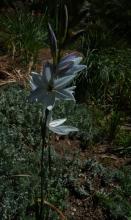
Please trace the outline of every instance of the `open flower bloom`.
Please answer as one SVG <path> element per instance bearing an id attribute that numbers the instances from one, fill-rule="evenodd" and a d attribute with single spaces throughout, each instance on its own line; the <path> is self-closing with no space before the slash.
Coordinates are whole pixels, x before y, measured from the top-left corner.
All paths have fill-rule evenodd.
<path id="1" fill-rule="evenodd" d="M 52 110 L 56 100 L 59 99 L 67 100 L 71 100 L 75 101 L 74 95 L 73 94 L 75 87 L 76 86 L 68 87 L 67 87 L 72 81 L 76 75 L 77 72 L 85 68 L 87 66 L 83 65 L 79 65 L 83 67 L 81 67 L 80 68 L 78 64 L 74 64 L 77 63 L 82 59 L 80 57 L 78 62 L 78 56 L 77 58 L 73 55 L 69 55 L 62 59 L 58 65 L 58 72 L 62 70 L 62 74 L 59 75 L 61 76 L 56 78 L 56 76 L 53 70 L 53 65 L 49 63 L 46 63 L 44 67 L 43 71 L 41 75 L 37 73 L 33 72 L 31 76 L 30 83 L 32 90 L 28 98 L 28 100 L 32 102 L 37 102 L 35 101 L 41 102 L 44 106 L 44 107 L 50 109 L 48 110 Z M 69 65 L 72 64 L 70 67 L 66 68 L 66 65 Z"/>
<path id="2" fill-rule="evenodd" d="M 76 87 L 71 87 L 67 88 L 67 85 L 73 80 L 75 76 L 73 74 L 69 76 L 65 76 L 60 78 L 54 79 L 54 75 L 53 71 L 52 64 L 48 63 L 46 63 L 44 70 L 42 74 L 42 75 L 33 72 L 31 76 L 30 84 L 32 89 L 31 93 L 28 98 L 29 101 L 33 102 L 37 101 L 42 103 L 44 106 L 50 110 L 53 108 L 56 99 L 72 100 L 75 101 L 73 94 L 74 88 Z"/>
<path id="3" fill-rule="evenodd" d="M 51 132 L 52 131 L 54 133 L 61 135 L 67 135 L 71 132 L 75 132 L 79 130 L 78 129 L 72 126 L 63 125 L 63 124 L 66 120 L 65 117 L 64 119 L 60 119 L 54 120 L 50 119 L 48 123 L 47 121 L 47 126 Z"/>

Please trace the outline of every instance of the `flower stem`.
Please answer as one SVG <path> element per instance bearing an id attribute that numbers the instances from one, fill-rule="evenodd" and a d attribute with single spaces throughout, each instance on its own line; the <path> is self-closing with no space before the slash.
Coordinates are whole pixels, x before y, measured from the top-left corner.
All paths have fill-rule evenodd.
<path id="1" fill-rule="evenodd" d="M 44 195 L 43 189 L 44 191 L 44 177 L 43 173 L 44 165 L 44 149 L 46 146 L 46 139 L 47 127 L 46 125 L 49 112 L 49 111 L 47 108 L 45 111 L 45 116 L 46 117 L 42 118 L 41 123 L 41 128 L 42 144 L 41 159 L 41 197 L 40 212 L 40 216 L 39 220 L 43 220 L 43 207 L 44 197 L 43 193 Z"/>
<path id="2" fill-rule="evenodd" d="M 49 170 L 49 177 L 51 180 L 51 148 L 49 144 L 48 147 L 48 156 Z"/>

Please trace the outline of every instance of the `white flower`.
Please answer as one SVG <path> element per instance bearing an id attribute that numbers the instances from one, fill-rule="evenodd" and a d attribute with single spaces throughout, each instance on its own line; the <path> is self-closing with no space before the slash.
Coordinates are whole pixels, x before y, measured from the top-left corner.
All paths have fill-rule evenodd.
<path id="1" fill-rule="evenodd" d="M 47 123 L 47 128 L 48 126 L 49 130 L 57 134 L 62 135 L 67 135 L 71 132 L 75 132 L 79 130 L 78 129 L 72 126 L 63 125 L 63 124 L 66 120 L 66 118 L 54 120 L 52 120 L 51 117 Z"/>
<path id="2" fill-rule="evenodd" d="M 72 53 L 62 58 L 56 68 L 54 68 L 52 64 L 47 62 L 44 67 L 43 70 L 42 74 L 37 74 L 39 73 L 32 72 L 31 76 L 30 83 L 32 90 L 28 98 L 29 101 L 33 102 L 37 101 L 43 103 L 44 107 L 49 109 L 50 111 L 54 107 L 55 101 L 60 99 L 65 100 L 70 100 L 75 101 L 74 95 L 73 95 L 75 87 L 75 86 L 71 87 L 67 87 L 72 81 L 75 77 L 77 72 L 81 71 L 87 67 L 83 65 L 78 64 L 81 62 L 82 58 L 75 54 L 77 53 Z"/>
<path id="3" fill-rule="evenodd" d="M 53 72 L 52 64 L 48 63 L 46 63 L 42 75 L 32 72 L 30 83 L 32 90 L 28 98 L 29 101 L 34 102 L 36 101 L 41 102 L 44 106 L 50 110 L 52 109 L 55 103 L 55 101 L 56 99 L 71 100 L 75 101 L 75 99 L 73 95 L 73 90 L 74 92 L 75 87 L 67 87 L 67 85 L 71 83 L 75 76 L 73 74 L 68 76 L 64 76 L 60 78 L 55 79 L 54 77 L 55 75 Z"/>

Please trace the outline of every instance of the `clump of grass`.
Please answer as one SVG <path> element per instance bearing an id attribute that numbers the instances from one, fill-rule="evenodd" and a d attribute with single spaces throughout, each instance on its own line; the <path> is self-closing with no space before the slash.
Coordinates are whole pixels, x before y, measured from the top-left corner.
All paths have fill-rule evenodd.
<path id="1" fill-rule="evenodd" d="M 0 20 L 1 26 L 1 35 L 11 53 L 13 58 L 16 56 L 20 56 L 22 60 L 26 63 L 29 63 L 31 60 L 36 61 L 37 56 L 39 49 L 43 48 L 44 42 L 46 45 L 47 33 L 45 17 L 45 13 L 44 15 L 36 16 L 32 15 L 31 12 L 27 11 L 24 7 L 24 9 L 14 9 L 14 10 L 10 12 L 10 15 L 4 14 L 6 15 L 1 15 L 1 22 Z"/>

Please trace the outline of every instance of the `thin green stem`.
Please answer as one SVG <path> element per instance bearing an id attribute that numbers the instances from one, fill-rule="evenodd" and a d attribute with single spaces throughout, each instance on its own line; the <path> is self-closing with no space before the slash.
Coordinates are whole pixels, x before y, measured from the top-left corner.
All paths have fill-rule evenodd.
<path id="1" fill-rule="evenodd" d="M 48 148 L 48 156 L 49 170 L 49 178 L 51 178 L 51 148 L 49 143 Z"/>
<path id="2" fill-rule="evenodd" d="M 49 112 L 49 111 L 47 108 L 45 111 L 45 115 L 44 120 L 42 117 L 41 124 L 41 130 L 42 140 L 42 144 L 41 159 L 41 197 L 40 212 L 40 216 L 39 220 L 42 220 L 43 218 L 43 209 L 44 195 L 44 191 L 43 193 L 44 187 L 44 177 L 43 173 L 44 165 L 44 150 L 46 146 L 46 138 L 47 128 L 46 123 L 47 125 L 47 120 Z"/>

